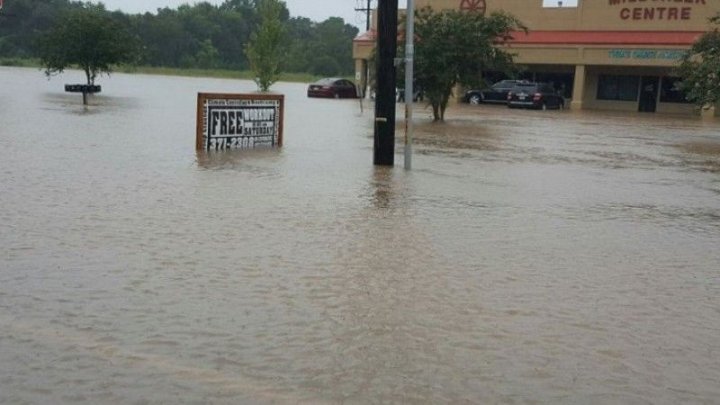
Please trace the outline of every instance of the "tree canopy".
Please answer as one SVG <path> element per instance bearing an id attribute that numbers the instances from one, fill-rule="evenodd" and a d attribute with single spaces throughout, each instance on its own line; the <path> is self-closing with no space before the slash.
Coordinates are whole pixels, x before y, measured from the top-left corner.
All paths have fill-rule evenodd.
<path id="1" fill-rule="evenodd" d="M 282 3 L 277 0 L 260 0 L 258 5 L 261 21 L 258 31 L 252 34 L 250 43 L 246 46 L 246 52 L 254 75 L 254 79 L 260 91 L 265 92 L 269 90 L 270 86 L 279 79 L 284 50 L 285 30 L 281 21 Z"/>
<path id="2" fill-rule="evenodd" d="M 688 100 L 702 107 L 712 105 L 720 102 L 720 33 L 718 29 L 720 22 L 720 13 L 711 19 L 711 23 L 715 24 L 715 28 L 701 36 L 693 45 L 682 61 L 678 69 L 678 73 L 681 78 L 680 87 L 685 93 Z"/>
<path id="3" fill-rule="evenodd" d="M 510 71 L 514 69 L 513 55 L 499 47 L 509 39 L 512 31 L 525 29 L 521 22 L 513 16 L 502 12 L 495 12 L 486 17 L 480 14 L 452 10 L 436 12 L 429 8 L 424 8 L 416 12 L 415 29 L 415 79 L 422 86 L 425 96 L 432 107 L 434 121 L 443 121 L 445 112 L 454 87 L 459 84 L 474 84 L 481 80 L 483 71 Z M 402 46 L 399 53 L 405 54 Z"/>
<path id="4" fill-rule="evenodd" d="M 130 36 L 138 40 L 139 47 L 135 56 L 139 64 L 147 66 L 181 68 L 211 68 L 241 70 L 247 70 L 251 67 L 244 50 L 253 32 L 257 32 L 261 19 L 257 0 L 226 0 L 218 5 L 203 2 L 172 8 L 161 8 L 152 13 L 134 14 L 106 10 L 103 6 L 95 6 L 98 12 L 105 15 L 124 28 Z M 339 18 L 332 18 L 318 23 L 302 17 L 291 17 L 284 2 L 280 1 L 280 20 L 286 30 L 288 41 L 282 68 L 289 72 L 317 74 L 321 71 L 329 76 L 353 74 L 352 41 L 358 34 L 358 29 Z M 87 7 L 89 3 L 67 0 L 6 0 L 2 12 L 8 16 L 0 19 L 0 58 L 28 58 L 39 57 L 38 36 L 54 27 L 66 12 Z M 319 58 L 332 59 L 330 63 L 317 63 Z"/>
<path id="5" fill-rule="evenodd" d="M 46 68 L 46 75 L 61 72 L 69 66 L 78 66 L 85 72 L 87 79 L 87 84 L 92 85 L 99 74 L 110 74 L 112 65 L 133 61 L 136 49 L 135 41 L 120 24 L 105 13 L 104 9 L 92 6 L 85 8 L 79 8 L 70 10 L 64 13 L 63 17 L 58 19 L 56 25 L 39 39 L 39 53 L 42 65 Z"/>

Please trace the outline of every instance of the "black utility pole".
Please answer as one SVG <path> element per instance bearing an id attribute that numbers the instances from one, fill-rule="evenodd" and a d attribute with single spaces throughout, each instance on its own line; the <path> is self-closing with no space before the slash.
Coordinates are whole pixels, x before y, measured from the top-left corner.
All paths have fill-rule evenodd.
<path id="1" fill-rule="evenodd" d="M 377 67 L 376 82 L 376 90 L 374 148 L 374 165 L 394 166 L 396 95 L 396 69 L 394 64 L 397 53 L 398 13 L 398 0 L 379 0 L 378 9 Z"/>

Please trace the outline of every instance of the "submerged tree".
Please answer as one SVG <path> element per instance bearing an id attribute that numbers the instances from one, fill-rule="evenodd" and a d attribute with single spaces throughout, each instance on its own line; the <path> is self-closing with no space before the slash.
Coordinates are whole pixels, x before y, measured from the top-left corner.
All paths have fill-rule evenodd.
<path id="1" fill-rule="evenodd" d="M 257 84 L 260 91 L 265 92 L 279 79 L 283 58 L 284 51 L 283 47 L 285 31 L 281 18 L 284 3 L 278 0 L 258 0 L 258 10 L 261 18 L 261 22 L 257 32 L 252 34 L 251 41 L 246 48 L 246 53 Z"/>
<path id="2" fill-rule="evenodd" d="M 720 102 L 720 33 L 718 29 L 720 22 L 720 13 L 709 20 L 717 27 L 703 35 L 695 42 L 688 53 L 684 56 L 678 69 L 678 73 L 682 80 L 679 84 L 680 89 L 684 91 L 688 100 L 701 107 L 706 107 Z"/>
<path id="3" fill-rule="evenodd" d="M 510 40 L 513 31 L 526 29 L 516 17 L 502 12 L 495 12 L 486 17 L 478 13 L 455 11 L 434 12 L 431 8 L 427 7 L 416 12 L 415 29 L 416 36 L 415 47 L 415 79 L 422 87 L 424 94 L 433 110 L 434 121 L 443 121 L 446 109 L 454 87 L 459 84 L 471 84 L 477 82 L 483 71 L 510 71 L 514 68 L 512 54 L 498 47 Z"/>
<path id="4" fill-rule="evenodd" d="M 40 60 L 47 76 L 63 72 L 67 67 L 76 66 L 85 72 L 87 84 L 93 86 L 98 75 L 111 73 L 113 65 L 132 62 L 136 55 L 136 40 L 130 36 L 121 24 L 116 21 L 101 7 L 89 5 L 88 6 L 71 10 L 58 20 L 55 26 L 39 38 L 38 45 Z"/>

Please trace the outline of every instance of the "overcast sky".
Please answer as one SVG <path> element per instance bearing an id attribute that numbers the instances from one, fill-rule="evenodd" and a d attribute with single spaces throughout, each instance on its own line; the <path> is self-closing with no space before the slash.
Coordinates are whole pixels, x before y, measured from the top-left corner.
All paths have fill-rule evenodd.
<path id="1" fill-rule="evenodd" d="M 365 14 L 355 11 L 355 8 L 367 7 L 367 0 L 284 0 L 286 3 L 292 17 L 307 17 L 314 21 L 323 21 L 329 17 L 341 17 L 348 23 L 355 25 L 363 31 L 365 27 Z M 127 13 L 143 13 L 148 11 L 154 13 L 157 9 L 166 7 L 175 8 L 182 4 L 195 4 L 197 0 L 90 0 L 94 2 L 103 2 L 110 11 L 119 9 Z M 223 0 L 206 0 L 210 3 L 218 5 L 223 3 Z M 400 7 L 404 8 L 406 4 L 405 0 L 399 0 Z M 378 0 L 372 0 L 372 7 L 376 7 Z"/>
<path id="2" fill-rule="evenodd" d="M 284 0 L 286 3 L 292 17 L 306 17 L 318 22 L 323 21 L 329 17 L 341 17 L 348 23 L 356 26 L 364 32 L 365 26 L 365 13 L 355 12 L 355 8 L 362 8 L 367 6 L 367 0 Z M 96 3 L 102 1 L 110 11 L 119 9 L 127 13 L 135 13 L 154 12 L 159 8 L 169 7 L 176 8 L 182 4 L 194 4 L 198 0 L 90 0 Z M 577 6 L 577 0 L 563 0 L 563 6 Z M 543 4 L 547 6 L 557 6 L 557 0 L 543 0 Z M 222 4 L 225 0 L 205 0 L 213 4 Z M 406 8 L 406 0 L 399 0 L 399 8 Z M 372 7 L 377 7 L 377 0 L 372 0 Z"/>

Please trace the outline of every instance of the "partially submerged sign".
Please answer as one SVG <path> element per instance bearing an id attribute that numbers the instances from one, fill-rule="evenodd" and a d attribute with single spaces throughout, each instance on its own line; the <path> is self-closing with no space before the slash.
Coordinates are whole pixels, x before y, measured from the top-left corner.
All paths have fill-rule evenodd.
<path id="1" fill-rule="evenodd" d="M 84 93 L 88 93 L 92 94 L 101 92 L 101 85 L 74 84 L 65 84 L 65 91 L 68 92 Z"/>
<path id="2" fill-rule="evenodd" d="M 83 104 L 86 105 L 88 104 L 87 99 L 87 94 L 93 94 L 101 92 L 101 85 L 77 84 L 65 84 L 65 91 L 67 92 L 78 93 L 82 93 L 83 97 Z"/>
<path id="3" fill-rule="evenodd" d="M 281 147 L 283 140 L 283 124 L 284 96 L 268 94 L 234 94 L 198 93 L 197 108 L 197 125 L 196 150 L 218 150 L 230 148 L 252 148 L 260 146 Z"/>

